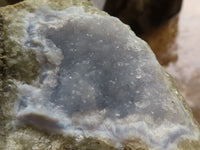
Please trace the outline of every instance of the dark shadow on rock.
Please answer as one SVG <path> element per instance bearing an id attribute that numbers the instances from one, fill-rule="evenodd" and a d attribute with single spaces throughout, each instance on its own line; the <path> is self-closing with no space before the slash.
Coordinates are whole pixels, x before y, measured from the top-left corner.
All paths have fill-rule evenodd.
<path id="1" fill-rule="evenodd" d="M 115 16 L 117 17 L 123 22 L 131 26 L 135 33 L 139 35 L 147 31 L 152 27 L 153 27 L 157 26 L 166 21 L 175 15 L 180 11 L 182 3 L 182 0 L 116 0 L 107 0 L 104 9 L 104 11 L 108 12 L 111 16 Z"/>
<path id="2" fill-rule="evenodd" d="M 15 4 L 24 0 L 0 0 L 0 7 L 6 6 L 9 5 Z"/>
<path id="3" fill-rule="evenodd" d="M 9 4 L 15 4 L 24 0 L 7 0 L 5 1 Z"/>

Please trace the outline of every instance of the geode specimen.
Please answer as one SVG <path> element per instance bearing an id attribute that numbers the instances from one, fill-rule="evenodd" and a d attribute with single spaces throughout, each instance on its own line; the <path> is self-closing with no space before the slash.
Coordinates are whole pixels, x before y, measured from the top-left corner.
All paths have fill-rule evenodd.
<path id="1" fill-rule="evenodd" d="M 2 52 L 1 57 L 2 82 L 1 87 L 2 92 L 0 102 L 2 118 L 0 139 L 5 140 L 5 142 L 0 143 L 2 148 L 6 150 L 36 149 L 39 150 L 68 150 L 75 149 L 79 150 L 86 149 L 96 150 L 101 149 L 107 150 L 116 149 L 133 149 L 188 150 L 188 147 L 196 150 L 200 148 L 199 141 L 199 128 L 194 122 L 190 111 L 180 94 L 175 87 L 170 77 L 157 62 L 154 55 L 148 45 L 140 39 L 125 25 L 116 18 L 108 16 L 105 12 L 101 12 L 94 8 L 85 0 L 74 1 L 59 0 L 55 1 L 41 0 L 39 4 L 37 0 L 28 0 L 13 7 L 8 7 L 0 9 L 1 19 L 1 36 L 2 40 L 1 45 Z"/>

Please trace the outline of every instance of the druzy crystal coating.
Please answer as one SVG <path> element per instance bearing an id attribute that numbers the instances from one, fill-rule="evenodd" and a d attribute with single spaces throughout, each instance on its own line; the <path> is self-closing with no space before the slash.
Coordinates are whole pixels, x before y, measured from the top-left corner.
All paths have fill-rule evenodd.
<path id="1" fill-rule="evenodd" d="M 184 105 L 178 96 L 178 92 L 173 86 L 167 73 L 159 65 L 147 44 L 136 36 L 127 26 L 114 17 L 89 14 L 79 7 L 72 7 L 59 11 L 55 11 L 48 7 L 42 7 L 34 13 L 28 13 L 24 19 L 24 23 L 26 27 L 24 31 L 25 37 L 23 45 L 24 51 L 31 50 L 36 54 L 40 67 L 38 78 L 30 84 L 18 83 L 18 100 L 15 104 L 16 121 L 15 124 L 19 126 L 30 125 L 51 132 L 58 132 L 65 135 L 93 137 L 111 139 L 119 145 L 124 141 L 122 140 L 140 138 L 151 147 L 163 149 L 168 149 L 175 146 L 181 139 L 188 138 L 197 140 L 199 136 L 194 123 Z"/>

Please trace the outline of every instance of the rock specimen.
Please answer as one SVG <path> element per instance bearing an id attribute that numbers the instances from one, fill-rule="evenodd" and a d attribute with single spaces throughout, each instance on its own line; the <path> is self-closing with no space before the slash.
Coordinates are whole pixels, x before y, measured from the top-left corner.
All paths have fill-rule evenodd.
<path id="1" fill-rule="evenodd" d="M 161 24 L 162 22 L 167 20 L 178 13 L 180 10 L 182 2 L 182 0 L 131 0 L 118 0 L 116 3 L 116 0 L 107 0 L 105 5 L 104 10 L 110 14 L 110 15 L 118 17 L 123 22 L 130 25 L 133 30 L 138 34 L 140 34 L 149 30 L 150 28 Z"/>
<path id="2" fill-rule="evenodd" d="M 93 7 L 86 0 L 59 0 L 55 1 L 41 0 L 28 0 L 13 7 L 8 7 L 0 9 L 2 38 L 1 49 L 1 60 L 2 77 L 0 105 L 3 123 L 0 127 L 1 134 L 0 139 L 5 140 L 0 146 L 6 150 L 36 149 L 41 150 L 69 150 L 73 149 L 82 150 L 88 149 L 96 150 L 101 149 L 106 150 L 117 149 L 172 150 L 188 150 L 188 147 L 196 150 L 200 148 L 199 141 L 199 128 L 194 122 L 190 110 L 180 94 L 175 87 L 170 77 L 158 63 L 148 45 L 136 36 L 129 28 L 116 18 L 109 16 Z"/>

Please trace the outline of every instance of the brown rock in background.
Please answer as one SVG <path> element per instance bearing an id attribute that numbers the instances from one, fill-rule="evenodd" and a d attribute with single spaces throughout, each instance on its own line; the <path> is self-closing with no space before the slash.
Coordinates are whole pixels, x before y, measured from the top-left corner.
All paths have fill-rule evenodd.
<path id="1" fill-rule="evenodd" d="M 141 38 L 148 42 L 149 46 L 150 45 L 154 52 L 160 64 L 166 66 L 170 63 L 172 62 L 176 62 L 178 58 L 177 53 L 177 48 L 178 46 L 176 42 L 176 38 L 178 33 L 178 25 L 179 17 L 177 16 L 160 26 L 156 28 L 151 29 L 151 31 L 141 35 Z"/>
<path id="2" fill-rule="evenodd" d="M 144 32 L 148 31 L 151 27 L 159 25 L 170 18 L 178 13 L 181 7 L 182 1 L 183 0 L 175 0 L 171 1 L 167 0 L 117 0 L 119 1 L 113 0 L 107 0 L 105 5 L 104 10 L 110 14 L 110 15 L 118 17 L 123 22 L 130 25 L 133 30 L 138 34 L 144 33 Z"/>
<path id="3" fill-rule="evenodd" d="M 24 0 L 5 0 L 8 2 L 6 3 L 13 4 L 23 1 Z"/>
<path id="4" fill-rule="evenodd" d="M 0 7 L 8 5 L 17 3 L 21 1 L 24 1 L 22 0 L 0 0 Z"/>

